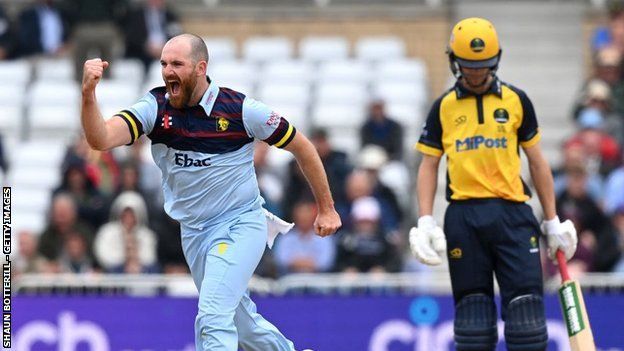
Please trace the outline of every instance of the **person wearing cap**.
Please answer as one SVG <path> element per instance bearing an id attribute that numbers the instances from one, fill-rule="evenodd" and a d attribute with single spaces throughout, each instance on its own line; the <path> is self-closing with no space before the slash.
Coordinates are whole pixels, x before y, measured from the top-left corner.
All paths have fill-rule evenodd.
<path id="1" fill-rule="evenodd" d="M 416 147 L 423 155 L 417 178 L 419 213 L 418 226 L 411 229 L 409 236 L 412 252 L 420 262 L 431 265 L 439 265 L 445 252 L 448 258 L 455 308 L 454 333 L 456 350 L 494 350 L 498 341 L 496 307 L 494 300 L 493 274 L 497 277 L 501 298 L 501 315 L 505 323 L 504 333 L 507 349 L 511 351 L 541 351 L 547 349 L 548 337 L 544 313 L 542 273 L 539 250 L 539 237 L 542 230 L 547 239 L 550 258 L 554 260 L 557 250 L 562 250 L 568 260 L 573 256 L 577 245 L 576 231 L 571 221 L 560 222 L 557 216 L 551 170 L 541 150 L 538 124 L 532 103 L 523 91 L 500 80 L 496 74 L 502 53 L 495 28 L 489 21 L 479 18 L 468 18 L 457 23 L 451 33 L 448 50 L 451 70 L 457 79 L 456 84 L 440 96 L 433 104 Z M 450 203 L 445 215 L 444 230 L 438 226 L 433 216 L 433 206 L 438 177 L 438 167 L 443 153 L 447 160 L 447 181 L 446 196 Z M 530 197 L 529 189 L 521 178 L 519 148 L 524 150 L 529 162 L 531 174 L 545 217 L 541 230 L 530 206 L 525 203 Z"/>
<path id="2" fill-rule="evenodd" d="M 338 238 L 338 250 L 336 262 L 336 267 L 338 271 L 347 272 L 376 272 L 397 271 L 400 265 L 400 260 L 397 260 L 397 256 L 395 251 L 388 239 L 380 223 L 382 215 L 382 210 L 379 202 L 375 197 L 365 196 L 355 200 L 351 209 L 351 219 L 354 227 L 349 231 L 341 234 Z"/>

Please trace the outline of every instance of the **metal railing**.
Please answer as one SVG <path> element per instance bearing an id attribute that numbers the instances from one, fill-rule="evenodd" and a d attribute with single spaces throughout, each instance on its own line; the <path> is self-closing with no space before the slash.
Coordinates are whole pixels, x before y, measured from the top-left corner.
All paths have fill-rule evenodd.
<path id="1" fill-rule="evenodd" d="M 426 272 L 422 273 L 377 273 L 355 274 L 334 273 L 320 274 L 291 274 L 277 280 L 255 277 L 248 284 L 251 291 L 258 294 L 384 294 L 450 294 L 452 288 L 447 274 L 439 272 Z M 158 275 L 148 274 L 134 275 L 100 274 L 75 274 L 45 275 L 35 274 L 16 277 L 13 282 L 14 293 L 27 295 L 54 294 L 85 294 L 147 296 L 159 295 L 182 296 L 197 296 L 197 291 L 190 275 Z M 586 292 L 624 294 L 624 274 L 612 274 L 593 273 L 583 276 L 579 281 Z M 552 292 L 556 290 L 560 282 L 556 276 L 545 284 L 546 291 Z"/>

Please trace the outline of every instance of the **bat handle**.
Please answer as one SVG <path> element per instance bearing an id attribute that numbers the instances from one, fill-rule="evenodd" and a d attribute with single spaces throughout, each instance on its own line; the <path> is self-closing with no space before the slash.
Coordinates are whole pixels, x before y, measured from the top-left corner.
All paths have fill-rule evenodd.
<path id="1" fill-rule="evenodd" d="M 566 281 L 571 280 L 568 270 L 567 264 L 564 252 L 560 250 L 557 250 L 556 257 L 558 262 L 560 275 L 561 275 L 562 281 Z"/>

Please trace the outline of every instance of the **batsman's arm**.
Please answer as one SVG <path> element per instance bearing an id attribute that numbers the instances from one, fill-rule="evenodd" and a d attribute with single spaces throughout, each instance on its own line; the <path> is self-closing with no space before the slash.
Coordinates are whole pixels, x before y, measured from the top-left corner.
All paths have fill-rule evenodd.
<path id="1" fill-rule="evenodd" d="M 93 59 L 85 62 L 83 74 L 81 110 L 81 121 L 87 141 L 92 148 L 98 150 L 107 150 L 117 146 L 125 145 L 131 142 L 131 135 L 126 123 L 120 118 L 113 117 L 106 122 L 102 117 L 96 98 L 95 89 L 102 76 L 104 69 L 108 68 L 108 63 L 99 59 Z"/>
<path id="2" fill-rule="evenodd" d="M 322 236 L 333 234 L 341 225 L 341 220 L 334 207 L 334 203 L 329 186 L 325 170 L 318 154 L 312 143 L 301 133 L 296 133 L 293 140 L 284 148 L 294 155 L 299 165 L 311 188 L 317 204 L 319 212 L 315 226 L 318 234 Z"/>
<path id="3" fill-rule="evenodd" d="M 435 195 L 437 188 L 437 180 L 440 157 L 424 154 L 423 153 L 423 158 L 418 171 L 417 186 L 417 190 L 419 210 L 419 217 L 428 215 L 432 215 Z"/>
<path id="4" fill-rule="evenodd" d="M 538 195 L 544 214 L 545 219 L 549 220 L 556 217 L 556 207 L 554 189 L 554 184 L 551 169 L 542 152 L 539 142 L 529 147 L 523 148 L 529 162 L 530 173 Z"/>

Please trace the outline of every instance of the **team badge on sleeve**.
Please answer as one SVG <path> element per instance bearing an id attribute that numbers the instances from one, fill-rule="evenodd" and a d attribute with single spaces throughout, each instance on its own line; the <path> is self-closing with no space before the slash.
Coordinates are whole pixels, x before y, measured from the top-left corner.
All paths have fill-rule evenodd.
<path id="1" fill-rule="evenodd" d="M 269 117 L 266 122 L 267 125 L 269 126 L 276 127 L 278 124 L 279 126 L 280 119 L 282 118 L 279 114 L 274 111 L 272 111 Z"/>

